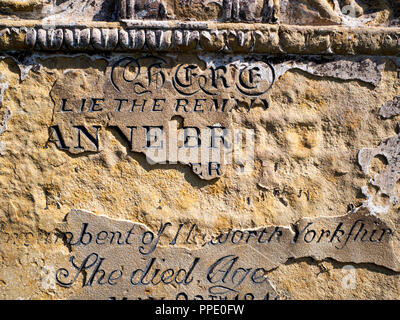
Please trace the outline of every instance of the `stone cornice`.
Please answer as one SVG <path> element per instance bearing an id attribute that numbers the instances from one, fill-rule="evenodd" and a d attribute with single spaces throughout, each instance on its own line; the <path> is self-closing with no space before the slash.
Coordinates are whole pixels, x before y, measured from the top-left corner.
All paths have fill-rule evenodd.
<path id="1" fill-rule="evenodd" d="M 55 25 L 44 24 L 39 20 L 26 20 L 22 21 L 0 20 L 0 51 L 21 51 L 110 52 L 158 51 L 177 52 L 213 52 L 236 53 L 291 54 L 308 55 L 312 54 L 333 55 L 372 55 L 395 56 L 400 55 L 400 28 L 390 28 L 327 26 L 306 26 L 232 23 L 166 21 L 143 21 L 145 20 L 114 22 L 84 22 L 74 23 L 61 21 Z"/>

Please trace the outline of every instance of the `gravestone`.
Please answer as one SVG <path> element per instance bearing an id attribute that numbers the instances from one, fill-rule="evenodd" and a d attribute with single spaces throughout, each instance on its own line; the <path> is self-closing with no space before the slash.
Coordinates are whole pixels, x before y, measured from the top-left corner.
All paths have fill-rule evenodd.
<path id="1" fill-rule="evenodd" d="M 400 42 L 400 1 L 337 0 L 100 0 L 84 1 L 0 0 L 0 299 L 223 300 L 332 299 L 397 299 L 400 288 L 399 188 Z"/>

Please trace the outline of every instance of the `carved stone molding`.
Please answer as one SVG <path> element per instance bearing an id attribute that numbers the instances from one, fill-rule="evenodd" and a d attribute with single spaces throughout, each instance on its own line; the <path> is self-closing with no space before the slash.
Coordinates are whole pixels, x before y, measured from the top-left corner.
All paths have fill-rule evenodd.
<path id="1" fill-rule="evenodd" d="M 85 24 L 62 24 L 47 26 L 37 21 L 32 21 L 21 23 L 4 22 L 0 24 L 0 50 L 5 51 L 27 50 L 42 51 L 80 51 L 87 52 L 94 51 L 123 52 L 140 51 L 205 52 L 291 54 L 358 55 L 377 55 L 394 56 L 400 54 L 400 28 L 376 28 L 328 26 L 324 27 L 275 25 L 261 24 L 238 24 L 195 22 L 129 21 L 118 23 L 93 22 Z"/>

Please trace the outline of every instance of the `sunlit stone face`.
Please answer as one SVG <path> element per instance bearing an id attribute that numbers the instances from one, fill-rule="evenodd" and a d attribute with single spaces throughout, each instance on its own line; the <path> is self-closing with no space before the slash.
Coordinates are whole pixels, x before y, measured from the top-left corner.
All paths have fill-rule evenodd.
<path id="1" fill-rule="evenodd" d="M 0 299 L 75 299 L 252 300 L 291 299 L 398 299 L 399 274 L 399 147 L 398 118 L 400 114 L 399 49 L 398 41 L 399 5 L 397 1 L 321 1 L 283 0 L 279 1 L 131 0 L 60 1 L 50 2 L 0 0 L 0 285 Z"/>

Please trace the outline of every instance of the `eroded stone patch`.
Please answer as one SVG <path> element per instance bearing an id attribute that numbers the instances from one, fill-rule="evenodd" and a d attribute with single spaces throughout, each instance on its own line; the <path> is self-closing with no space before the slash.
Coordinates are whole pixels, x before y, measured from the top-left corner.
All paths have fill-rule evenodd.
<path id="1" fill-rule="evenodd" d="M 396 116 L 400 114 L 400 96 L 396 96 L 391 100 L 386 103 L 381 107 L 379 111 L 379 115 L 386 119 Z"/>

